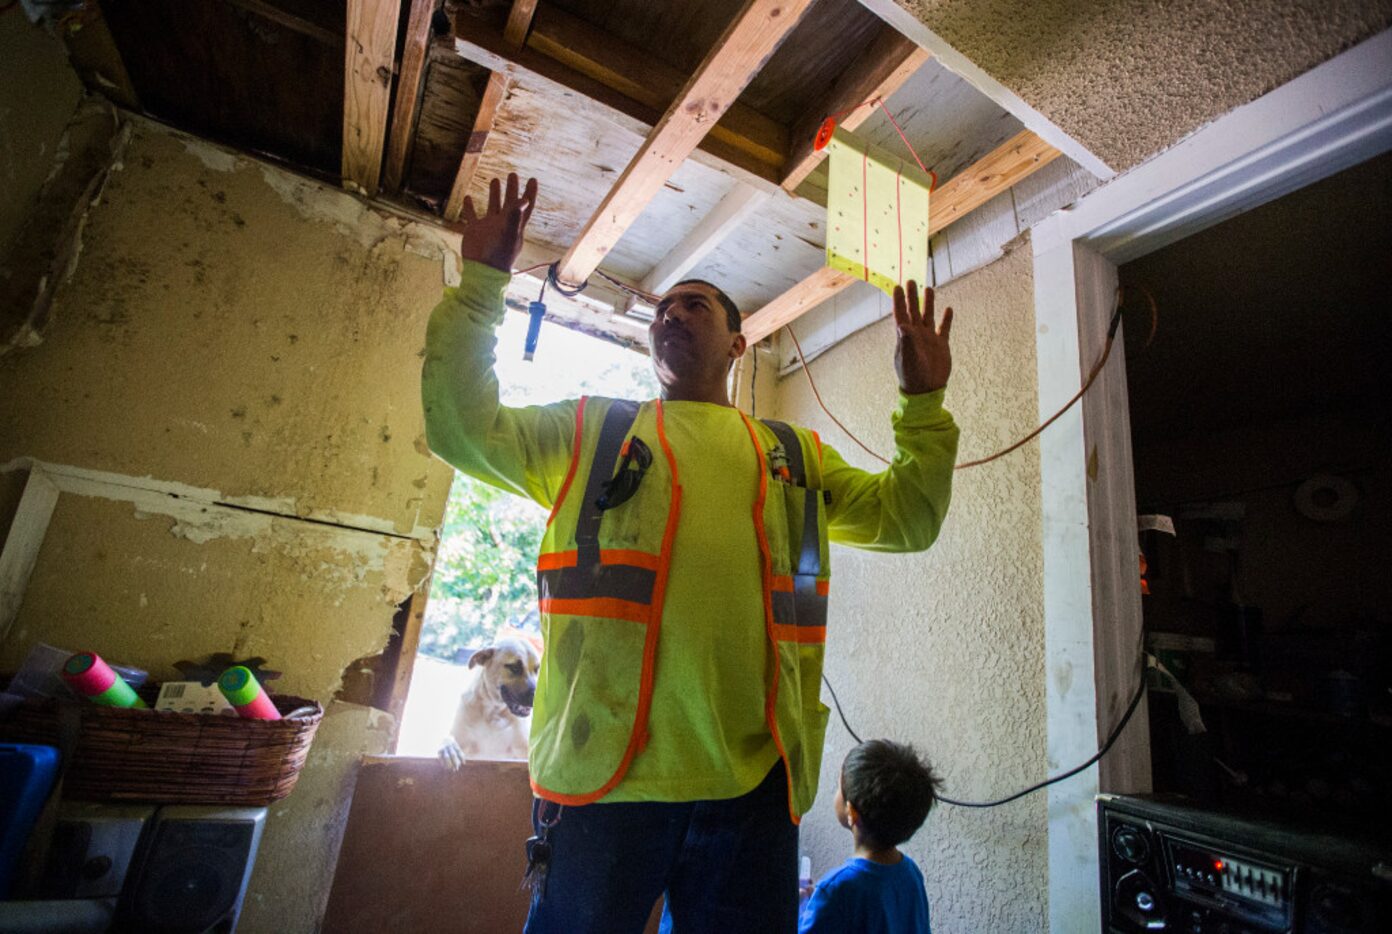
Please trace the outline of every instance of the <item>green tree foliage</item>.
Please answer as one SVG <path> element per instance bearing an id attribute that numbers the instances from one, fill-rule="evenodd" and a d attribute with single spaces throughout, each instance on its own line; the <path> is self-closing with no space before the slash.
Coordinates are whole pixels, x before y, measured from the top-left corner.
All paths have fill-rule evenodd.
<path id="1" fill-rule="evenodd" d="M 420 651 L 438 657 L 452 660 L 460 649 L 488 644 L 502 626 L 535 629 L 536 590 L 534 569 L 547 514 L 534 503 L 504 492 L 462 474 L 457 474 L 447 505 L 440 546 L 427 609 L 428 621 L 422 629 Z"/>

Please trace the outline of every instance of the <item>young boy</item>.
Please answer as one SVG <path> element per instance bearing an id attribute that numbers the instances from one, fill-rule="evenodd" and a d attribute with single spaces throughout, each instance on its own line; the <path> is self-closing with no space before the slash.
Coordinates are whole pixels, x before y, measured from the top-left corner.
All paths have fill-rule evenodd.
<path id="1" fill-rule="evenodd" d="M 936 800 L 941 781 L 911 747 L 884 740 L 870 740 L 855 747 L 845 759 L 834 805 L 839 822 L 852 831 L 855 847 L 854 856 L 819 882 L 800 917 L 799 934 L 930 934 L 929 909 L 923 876 L 913 860 L 896 849 L 919 829 Z"/>

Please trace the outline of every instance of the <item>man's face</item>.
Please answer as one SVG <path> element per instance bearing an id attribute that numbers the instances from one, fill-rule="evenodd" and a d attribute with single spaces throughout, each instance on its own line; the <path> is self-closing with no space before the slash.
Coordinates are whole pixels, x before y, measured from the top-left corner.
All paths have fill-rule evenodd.
<path id="1" fill-rule="evenodd" d="M 698 380 L 726 373 L 730 364 L 744 349 L 742 336 L 730 330 L 725 310 L 710 287 L 697 284 L 682 284 L 668 291 L 659 302 L 649 333 L 650 350 L 659 381 L 665 388 L 689 380 Z"/>

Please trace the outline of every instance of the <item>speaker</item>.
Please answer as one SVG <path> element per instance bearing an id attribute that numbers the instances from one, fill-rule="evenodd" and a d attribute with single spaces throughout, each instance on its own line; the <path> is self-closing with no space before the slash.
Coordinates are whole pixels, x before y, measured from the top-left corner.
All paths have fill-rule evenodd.
<path id="1" fill-rule="evenodd" d="M 155 814 L 127 883 L 118 915 L 118 930 L 146 934 L 227 934 L 235 929 L 265 822 L 266 808 L 228 808 L 201 806 L 165 806 Z"/>
<path id="2" fill-rule="evenodd" d="M 1108 934 L 1369 934 L 1386 929 L 1392 914 L 1392 845 L 1376 836 L 1343 834 L 1293 821 L 1206 808 L 1170 795 L 1127 796 L 1098 795 L 1100 887 L 1102 930 Z"/>

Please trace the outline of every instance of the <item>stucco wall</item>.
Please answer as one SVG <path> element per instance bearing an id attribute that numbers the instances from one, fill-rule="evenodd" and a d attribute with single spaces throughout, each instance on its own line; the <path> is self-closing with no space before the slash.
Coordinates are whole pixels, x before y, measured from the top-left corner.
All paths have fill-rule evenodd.
<path id="1" fill-rule="evenodd" d="M 11 668 L 35 639 L 92 650 L 166 678 L 177 675 L 172 662 L 220 651 L 262 656 L 285 674 L 276 689 L 318 699 L 328 711 L 297 790 L 272 810 L 240 931 L 314 931 L 327 893 L 358 756 L 384 752 L 392 721 L 379 711 L 334 699 L 346 668 L 386 646 L 395 608 L 423 577 L 452 473 L 425 450 L 418 377 L 426 319 L 453 264 L 443 261 L 437 234 L 364 210 L 358 199 L 135 119 L 132 137 L 90 220 L 77 271 L 58 294 L 42 344 L 0 356 L 0 465 L 12 465 L 0 487 L 2 518 L 18 492 L 21 457 L 182 485 L 261 511 L 172 515 L 161 505 L 69 494 L 60 498 L 17 620 L 0 639 L 0 669 Z"/>
<path id="2" fill-rule="evenodd" d="M 827 672 L 855 729 L 865 738 L 881 736 L 914 743 L 944 775 L 950 796 L 976 801 L 1009 793 L 1041 778 L 1045 770 L 1044 661 L 1039 473 L 1036 449 L 1029 446 L 1003 460 L 957 474 L 949 517 L 937 544 L 926 554 L 891 556 L 834 548 Z M 1038 795 L 992 811 L 940 807 L 907 848 L 927 877 L 935 932 L 1033 932 L 1046 928 L 1047 853 L 1045 799 Z M 939 302 L 957 309 L 953 335 L 954 371 L 946 402 L 962 429 L 961 460 L 995 451 L 1034 426 L 1037 408 L 1031 257 L 1021 246 L 999 261 L 939 289 Z M 883 454 L 893 450 L 888 416 L 898 390 L 892 364 L 894 325 L 888 319 L 859 332 L 811 364 L 823 398 L 846 426 Z M 830 807 L 840 765 L 852 741 L 833 715 L 817 804 L 803 824 L 802 842 L 818 878 L 850 855 L 850 836 L 836 823 Z M 778 383 L 777 416 L 814 427 L 855 465 L 880 469 L 828 421 L 799 370 Z"/>
<path id="3" fill-rule="evenodd" d="M 1238 105 L 1249 102 L 1392 24 L 1392 2 L 1381 0 L 1118 0 L 1106 3 L 1068 0 L 1020 3 L 1015 0 L 895 0 L 936 33 L 1117 170 L 1128 169 Z"/>
<path id="4" fill-rule="evenodd" d="M 4 193 L 0 200 L 0 266 L 38 196 L 39 189 L 51 170 L 59 139 L 82 94 L 81 84 L 69 65 L 61 43 L 39 27 L 32 25 L 22 11 L 15 9 L 0 15 L 0 189 Z"/>

